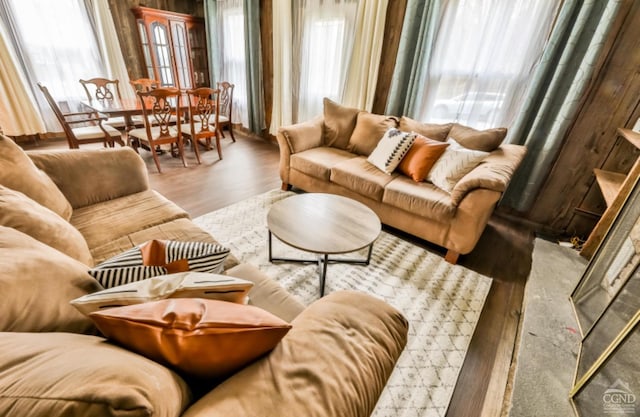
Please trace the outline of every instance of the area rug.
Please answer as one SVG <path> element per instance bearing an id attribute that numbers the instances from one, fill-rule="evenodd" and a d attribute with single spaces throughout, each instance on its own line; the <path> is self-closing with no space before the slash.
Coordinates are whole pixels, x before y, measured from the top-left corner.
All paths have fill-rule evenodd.
<path id="1" fill-rule="evenodd" d="M 460 266 L 448 264 L 439 256 L 383 231 L 375 243 L 370 265 L 329 264 L 327 273 L 325 294 L 340 290 L 355 290 L 365 292 L 384 300 L 402 312 L 410 322 L 408 342 L 373 413 L 374 417 L 439 417 L 445 414 L 470 341 L 490 287 L 491 279 Z M 272 204 L 295 193 L 274 190 L 202 216 L 193 221 L 209 232 L 221 243 L 228 246 L 241 261 L 253 264 L 277 281 L 307 306 L 319 298 L 317 265 L 309 265 L 286 263 L 272 264 L 268 261 L 266 215 Z M 273 250 L 274 256 L 305 257 L 309 255 L 289 247 L 274 239 Z M 348 254 L 353 258 L 359 254 Z M 364 251 L 359 255 L 366 256 Z"/>

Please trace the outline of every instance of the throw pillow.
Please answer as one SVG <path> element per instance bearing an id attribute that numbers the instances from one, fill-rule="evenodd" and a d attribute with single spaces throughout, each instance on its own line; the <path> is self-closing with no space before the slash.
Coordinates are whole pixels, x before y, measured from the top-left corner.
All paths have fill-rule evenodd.
<path id="1" fill-rule="evenodd" d="M 435 163 L 445 151 L 449 144 L 427 138 L 421 135 L 416 135 L 414 142 L 409 150 L 398 166 L 398 170 L 404 174 L 410 177 L 417 182 L 424 181 L 427 175 Z"/>
<path id="2" fill-rule="evenodd" d="M 465 148 L 451 138 L 446 141 L 449 145 L 441 156 L 436 162 L 430 171 L 427 176 L 427 180 L 431 182 L 438 187 L 450 193 L 460 179 L 473 169 L 485 158 L 489 155 L 489 153 Z"/>
<path id="3" fill-rule="evenodd" d="M 499 147 L 507 133 L 507 128 L 496 128 L 481 131 L 455 123 L 448 135 L 465 148 L 487 152 L 491 152 Z"/>
<path id="4" fill-rule="evenodd" d="M 69 304 L 72 299 L 103 289 L 87 272 L 87 266 L 76 260 L 16 229 L 0 226 L 0 332 L 72 332 L 81 333 L 95 331 L 94 324 Z"/>
<path id="5" fill-rule="evenodd" d="M 254 285 L 251 281 L 224 275 L 194 272 L 185 272 L 173 274 L 158 276 L 144 280 L 107 289 L 80 297 L 71 301 L 72 305 L 85 315 L 95 311 L 169 298 L 205 298 L 244 304 L 248 301 L 247 294 Z"/>
<path id="6" fill-rule="evenodd" d="M 222 301 L 193 298 L 176 298 L 110 309 L 98 312 L 93 312 L 89 316 L 104 335 L 129 349 L 158 362 L 174 367 L 187 374 L 201 378 L 223 378 L 272 350 L 290 329 L 291 325 L 264 310 L 253 306 Z"/>
<path id="7" fill-rule="evenodd" d="M 367 156 L 371 154 L 388 129 L 397 127 L 397 119 L 392 116 L 379 115 L 366 112 L 362 112 L 357 115 L 357 122 L 349 141 L 349 145 L 348 150 L 357 154 Z"/>
<path id="8" fill-rule="evenodd" d="M 231 251 L 221 245 L 204 242 L 190 242 L 151 240 L 104 261 L 88 272 L 106 288 L 110 288 L 170 273 L 190 271 L 214 273 L 222 272 L 225 260 Z"/>
<path id="9" fill-rule="evenodd" d="M 93 258 L 84 238 L 78 230 L 56 213 L 34 201 L 22 193 L 0 185 L 0 225 L 14 228 L 23 232 L 43 243 L 56 249 L 89 266 L 93 266 Z"/>
<path id="10" fill-rule="evenodd" d="M 445 124 L 439 124 L 423 123 L 404 116 L 401 116 L 399 123 L 399 129 L 403 131 L 414 132 L 434 140 L 445 142 L 453 125 L 452 123 Z"/>
<path id="11" fill-rule="evenodd" d="M 367 159 L 372 164 L 387 174 L 391 174 L 396 168 L 412 145 L 415 139 L 415 135 L 406 132 L 402 132 L 395 128 L 390 128 L 385 133 L 382 138 Z"/>
<path id="12" fill-rule="evenodd" d="M 341 149 L 347 149 L 351 135 L 356 125 L 357 115 L 362 110 L 346 107 L 334 102 L 327 98 L 323 98 L 324 112 L 324 128 L 323 132 L 324 140 L 324 145 Z"/>
<path id="13" fill-rule="evenodd" d="M 37 168 L 26 153 L 12 140 L 0 134 L 0 184 L 14 190 L 19 191 L 40 204 L 48 208 L 59 215 L 67 221 L 71 218 L 72 208 L 69 202 L 51 179 L 45 172 Z"/>
<path id="14" fill-rule="evenodd" d="M 57 332 L 53 333 L 0 333 L 0 414 L 4 417 L 48 417 L 57 416 L 74 417 L 119 416 L 134 417 L 153 416 L 180 417 L 191 401 L 192 396 L 189 388 L 182 378 L 167 368 L 139 355 L 109 343 L 102 337 Z"/>

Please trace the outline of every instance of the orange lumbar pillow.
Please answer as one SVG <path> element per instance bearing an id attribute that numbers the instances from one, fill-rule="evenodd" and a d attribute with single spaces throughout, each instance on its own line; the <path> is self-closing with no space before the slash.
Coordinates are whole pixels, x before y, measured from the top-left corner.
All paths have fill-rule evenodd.
<path id="1" fill-rule="evenodd" d="M 268 312 L 257 307 L 223 301 L 194 298 L 177 298 L 121 307 L 90 313 L 89 317 L 93 320 L 100 331 L 108 338 L 137 353 L 156 361 L 173 367 L 187 374 L 201 378 L 223 378 L 245 366 L 273 349 L 290 329 L 291 325 Z"/>
<path id="2" fill-rule="evenodd" d="M 424 181 L 432 167 L 445 151 L 449 144 L 435 140 L 416 134 L 415 140 L 404 157 L 399 163 L 398 170 L 404 174 L 410 177 L 417 182 Z"/>

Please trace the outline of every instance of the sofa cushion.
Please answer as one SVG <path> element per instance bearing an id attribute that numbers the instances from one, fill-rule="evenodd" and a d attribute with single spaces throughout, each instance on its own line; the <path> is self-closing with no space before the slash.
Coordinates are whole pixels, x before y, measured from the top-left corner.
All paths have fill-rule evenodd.
<path id="1" fill-rule="evenodd" d="M 223 301 L 194 298 L 175 298 L 109 309 L 88 314 L 104 335 L 124 346 L 155 361 L 172 366 L 189 375 L 204 378 L 220 379 L 225 377 L 273 349 L 290 329 L 291 325 L 268 312 L 257 307 Z"/>
<path id="2" fill-rule="evenodd" d="M 362 112 L 357 115 L 357 122 L 349 141 L 348 150 L 357 154 L 367 156 L 371 154 L 388 129 L 394 127 L 398 126 L 397 120 L 394 116 L 379 115 L 366 112 Z"/>
<path id="3" fill-rule="evenodd" d="M 330 147 L 318 147 L 299 153 L 291 155 L 290 162 L 290 168 L 319 179 L 329 181 L 332 167 L 339 163 L 356 157 L 357 156 L 347 151 Z"/>
<path id="4" fill-rule="evenodd" d="M 56 213 L 34 201 L 22 193 L 0 185 L 0 225 L 14 228 L 23 232 L 43 243 L 56 249 L 89 266 L 93 266 L 93 258 L 85 240 L 81 233 Z"/>
<path id="5" fill-rule="evenodd" d="M 385 186 L 400 174 L 395 173 L 386 174 L 368 162 L 365 156 L 361 156 L 340 163 L 334 166 L 331 170 L 330 180 L 333 182 L 359 194 L 378 201 L 382 199 Z"/>
<path id="6" fill-rule="evenodd" d="M 427 175 L 435 163 L 445 151 L 449 144 L 427 138 L 418 134 L 411 147 L 398 166 L 398 170 L 402 173 L 410 177 L 417 182 L 424 181 Z"/>
<path id="7" fill-rule="evenodd" d="M 449 132 L 449 136 L 464 147 L 469 149 L 487 152 L 490 152 L 498 148 L 506 136 L 507 130 L 506 128 L 498 128 L 483 130 L 478 130 L 465 126 L 455 123 Z"/>
<path id="8" fill-rule="evenodd" d="M 66 220 L 70 219 L 72 212 L 72 207 L 65 197 L 55 184 L 42 170 L 38 169 L 22 149 L 10 139 L 0 134 L 0 184 L 14 190 L 22 192 L 27 196 L 56 213 Z"/>
<path id="9" fill-rule="evenodd" d="M 71 301 L 72 305 L 82 313 L 86 315 L 92 312 L 111 308 L 137 304 L 169 298 L 202 298 L 246 304 L 249 290 L 253 287 L 253 283 L 247 280 L 225 275 L 196 272 L 183 272 L 158 276 L 85 295 Z"/>
<path id="10" fill-rule="evenodd" d="M 399 129 L 408 132 L 415 132 L 428 138 L 439 141 L 446 141 L 453 124 L 439 124 L 423 123 L 404 116 L 401 116 L 399 123 Z"/>
<path id="11" fill-rule="evenodd" d="M 450 146 L 446 148 L 444 153 L 436 162 L 430 171 L 427 176 L 427 180 L 431 182 L 438 187 L 448 192 L 451 192 L 459 180 L 476 167 L 485 158 L 490 154 L 487 152 L 473 150 L 463 147 L 450 137 L 447 141 Z"/>
<path id="12" fill-rule="evenodd" d="M 183 380 L 170 370 L 150 360 L 109 343 L 100 337 L 63 333 L 0 333 L 0 415 L 7 417 L 39 417 L 64 416 L 68 417 L 105 416 L 138 417 L 158 416 L 179 417 L 191 400 L 191 393 Z"/>
<path id="13" fill-rule="evenodd" d="M 386 131 L 384 135 L 367 159 L 369 162 L 387 174 L 391 174 L 396 168 L 411 147 L 415 139 L 415 134 L 406 132 L 402 132 L 396 128 L 391 128 Z"/>
<path id="14" fill-rule="evenodd" d="M 324 127 L 323 132 L 324 140 L 323 142 L 325 146 L 334 147 L 340 149 L 347 149 L 351 135 L 356 125 L 357 115 L 361 110 L 340 105 L 325 97 L 323 100 L 324 110 Z"/>
<path id="15" fill-rule="evenodd" d="M 229 378 L 190 407 L 182 417 L 215 417 L 234 416 L 240 414 L 248 416 L 328 416 L 355 417 L 370 416 L 406 342 L 408 325 L 401 313 L 383 301 L 362 293 L 350 291 L 342 291 L 329 294 L 311 305 L 294 320 L 293 327 L 271 353 Z"/>
<path id="16" fill-rule="evenodd" d="M 178 218 L 188 218 L 188 214 L 175 204 L 154 191 L 149 190 L 85 207 L 75 209 L 70 222 L 82 233 L 89 247 L 93 252 L 95 248 L 137 231 L 165 223 Z M 95 253 L 93 258 L 98 262 Z"/>
<path id="17" fill-rule="evenodd" d="M 87 332 L 95 330 L 93 324 L 68 303 L 72 299 L 103 289 L 87 272 L 87 266 L 15 229 L 0 226 L 0 292 L 2 299 L 0 306 L 0 332 L 45 332 L 50 331 Z"/>
<path id="18" fill-rule="evenodd" d="M 424 182 L 416 182 L 411 179 L 404 176 L 399 176 L 389 183 L 385 188 L 382 202 L 414 214 L 431 219 L 446 219 L 455 216 L 456 207 L 452 202 L 448 193 L 431 184 Z"/>

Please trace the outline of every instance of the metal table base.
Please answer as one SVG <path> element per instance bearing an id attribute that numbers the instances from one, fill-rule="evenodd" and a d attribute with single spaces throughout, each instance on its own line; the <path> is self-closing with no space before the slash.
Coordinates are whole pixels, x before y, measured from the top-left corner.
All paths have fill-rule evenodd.
<path id="1" fill-rule="evenodd" d="M 327 265 L 331 263 L 338 263 L 364 265 L 369 265 L 372 253 L 373 245 L 373 241 L 368 247 L 368 251 L 366 259 L 336 258 L 329 258 L 329 254 L 325 253 L 321 253 L 316 259 L 303 259 L 293 258 L 273 257 L 272 252 L 272 233 L 269 229 L 268 234 L 268 251 L 269 261 L 273 263 L 280 262 L 305 263 L 307 264 L 312 263 L 318 263 L 320 295 L 322 298 L 324 295 Z"/>

